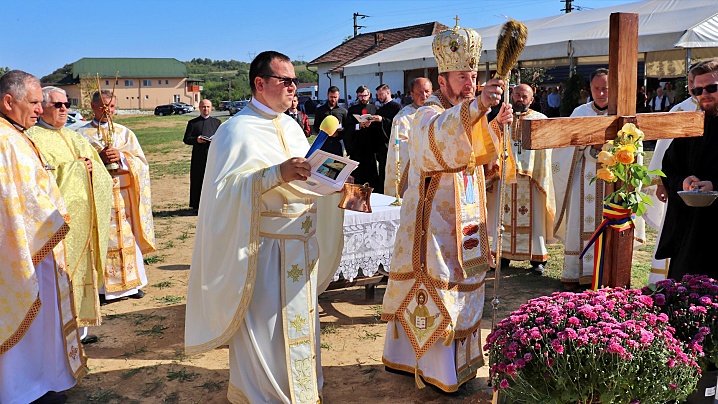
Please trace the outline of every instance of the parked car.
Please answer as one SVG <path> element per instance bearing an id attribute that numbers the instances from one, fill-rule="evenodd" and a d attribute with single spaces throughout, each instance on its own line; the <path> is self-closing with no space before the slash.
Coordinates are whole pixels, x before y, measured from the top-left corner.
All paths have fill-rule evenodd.
<path id="1" fill-rule="evenodd" d="M 79 119 L 70 115 L 68 115 L 67 121 L 65 125 L 68 129 L 75 130 L 85 125 L 86 121 L 83 120 L 85 119 Z M 81 118 L 81 114 L 77 114 L 80 116 Z"/>
<path id="2" fill-rule="evenodd" d="M 184 105 L 181 103 L 174 103 L 170 104 L 174 107 L 174 113 L 180 115 L 191 112 L 191 110 L 187 107 L 189 106 Z"/>
<path id="3" fill-rule="evenodd" d="M 228 110 L 230 105 L 231 105 L 231 101 L 221 101 L 218 105 L 217 110 L 220 111 L 224 111 Z"/>
<path id="4" fill-rule="evenodd" d="M 165 105 L 160 105 L 155 108 L 154 113 L 156 115 L 161 116 L 168 115 L 172 115 L 175 111 L 175 107 L 171 104 L 167 104 Z"/>
<path id="5" fill-rule="evenodd" d="M 248 102 L 249 101 L 234 101 L 230 106 L 228 109 L 231 116 L 232 115 L 233 115 L 240 111 L 245 107 L 247 106 Z"/>
<path id="6" fill-rule="evenodd" d="M 79 111 L 75 111 L 72 110 L 68 111 L 68 115 L 79 121 L 85 121 L 85 119 Z"/>
<path id="7" fill-rule="evenodd" d="M 177 102 L 179 103 L 174 103 L 180 105 L 184 107 L 190 112 L 194 111 L 195 109 L 195 107 L 191 105 L 187 104 L 183 102 Z"/>

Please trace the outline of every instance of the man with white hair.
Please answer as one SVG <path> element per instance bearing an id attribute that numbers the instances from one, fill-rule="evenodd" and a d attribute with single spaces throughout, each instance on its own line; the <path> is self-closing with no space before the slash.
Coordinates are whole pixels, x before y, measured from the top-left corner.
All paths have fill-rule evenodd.
<path id="1" fill-rule="evenodd" d="M 384 193 L 391 196 L 396 196 L 397 185 L 395 181 L 399 180 L 399 193 L 401 197 L 406 189 L 407 183 L 406 168 L 409 162 L 409 142 L 411 129 L 414 117 L 418 108 L 422 107 L 431 94 L 433 89 L 431 81 L 423 77 L 418 77 L 410 81 L 411 94 L 413 102 L 400 110 L 398 114 L 394 117 L 392 124 L 391 133 L 388 145 L 389 149 L 385 166 L 386 177 L 384 183 Z M 399 167 L 397 170 L 397 154 L 399 157 Z M 399 149 L 398 154 L 396 150 L 397 145 Z"/>
<path id="2" fill-rule="evenodd" d="M 0 355 L 0 404 L 65 403 L 67 396 L 59 392 L 69 389 L 88 372 L 72 301 L 73 294 L 65 258 L 64 238 L 68 232 L 70 219 L 59 189 L 50 171 L 55 168 L 47 163 L 25 131 L 36 123 L 43 110 L 40 82 L 36 77 L 18 70 L 12 70 L 0 77 L 0 201 L 0 227 L 3 235 L 0 239 Z"/>
<path id="3" fill-rule="evenodd" d="M 65 238 L 67 264 L 70 271 L 74 294 L 78 325 L 83 327 L 83 343 L 92 343 L 98 341 L 95 335 L 85 336 L 88 326 L 99 326 L 101 321 L 100 306 L 98 292 L 104 278 L 104 267 L 109 236 L 110 212 L 112 205 L 112 180 L 97 152 L 86 139 L 76 132 L 65 127 L 69 104 L 65 90 L 51 86 L 42 88 L 43 102 L 43 111 L 36 125 L 27 131 L 48 164 L 55 168 L 51 172 L 55 178 L 72 220 L 70 230 Z"/>
<path id="4" fill-rule="evenodd" d="M 492 263 L 487 234 L 483 166 L 497 159 L 497 139 L 491 137 L 485 115 L 492 105 L 497 105 L 500 99 L 502 80 L 489 80 L 479 98 L 475 97 L 481 44 L 480 38 L 476 31 L 458 26 L 441 32 L 434 39 L 432 48 L 438 65 L 440 89 L 417 111 L 414 119 L 409 156 L 408 186 L 403 199 L 400 224 L 382 311 L 382 319 L 388 322 L 382 361 L 388 370 L 413 374 L 419 389 L 427 382 L 446 392 L 455 392 L 460 385 L 475 377 L 478 368 L 483 365 L 480 328 L 484 302 L 484 284 L 486 273 Z M 496 118 L 501 124 L 512 121 L 511 105 L 505 104 Z"/>

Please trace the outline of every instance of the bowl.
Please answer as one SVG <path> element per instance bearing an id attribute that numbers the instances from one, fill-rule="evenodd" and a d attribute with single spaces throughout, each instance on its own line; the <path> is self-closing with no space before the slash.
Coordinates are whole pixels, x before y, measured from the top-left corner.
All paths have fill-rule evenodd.
<path id="1" fill-rule="evenodd" d="M 718 199 L 718 192 L 714 191 L 678 191 L 679 195 L 685 203 L 687 205 L 693 207 L 703 207 L 710 206 L 717 197 Z"/>

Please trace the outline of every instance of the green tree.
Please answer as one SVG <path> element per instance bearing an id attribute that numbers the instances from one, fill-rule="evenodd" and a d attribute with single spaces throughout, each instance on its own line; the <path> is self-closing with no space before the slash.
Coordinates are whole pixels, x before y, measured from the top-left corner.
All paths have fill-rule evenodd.
<path id="1" fill-rule="evenodd" d="M 57 69 L 50 74 L 41 78 L 40 81 L 43 83 L 57 83 L 68 75 L 72 73 L 72 64 L 67 64 L 62 67 Z"/>
<path id="2" fill-rule="evenodd" d="M 580 103 L 580 91 L 585 88 L 585 83 L 581 73 L 575 73 L 563 82 L 563 96 L 560 103 L 560 116 L 570 116 L 573 111 Z"/>

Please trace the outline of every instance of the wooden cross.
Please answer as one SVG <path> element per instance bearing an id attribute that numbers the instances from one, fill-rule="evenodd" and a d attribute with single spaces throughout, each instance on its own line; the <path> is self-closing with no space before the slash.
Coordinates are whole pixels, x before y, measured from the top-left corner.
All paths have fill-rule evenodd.
<path id="1" fill-rule="evenodd" d="M 635 123 L 645 134 L 645 140 L 664 139 L 684 137 L 701 136 L 703 131 L 704 113 L 698 112 L 657 113 L 636 114 L 638 35 L 638 13 L 612 13 L 610 17 L 608 95 L 608 116 L 557 118 L 524 121 L 522 132 L 522 142 L 525 149 L 543 149 L 602 144 L 617 137 L 618 130 L 626 123 Z M 609 227 L 606 234 L 606 249 L 604 261 L 604 274 L 600 284 L 612 287 L 630 287 L 630 280 L 633 245 L 633 229 L 619 232 Z M 606 184 L 606 196 L 621 184 Z"/>

